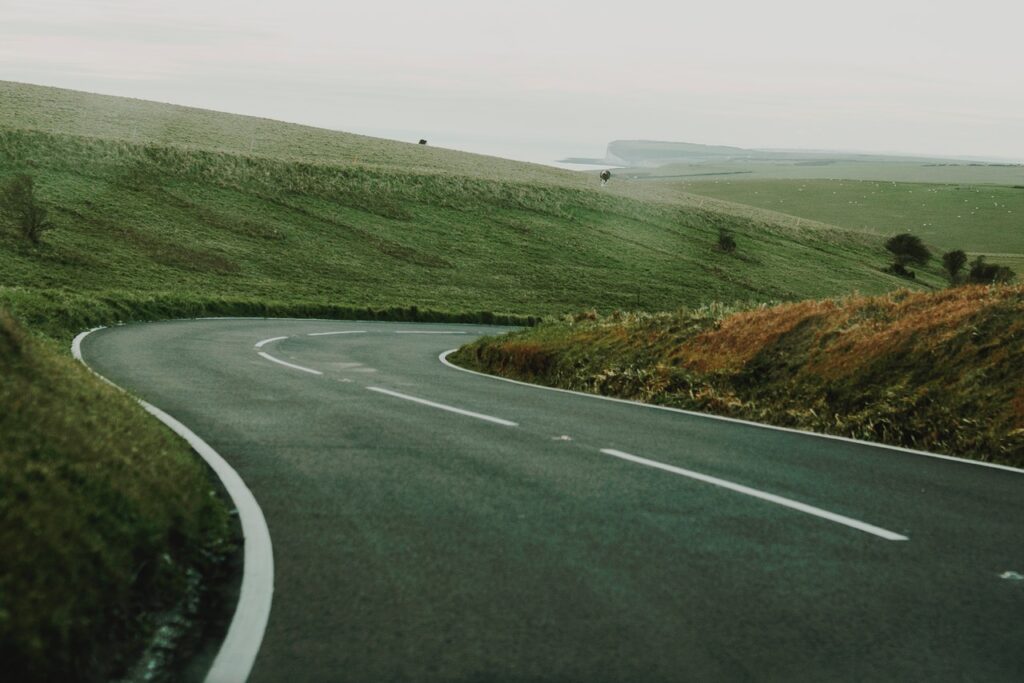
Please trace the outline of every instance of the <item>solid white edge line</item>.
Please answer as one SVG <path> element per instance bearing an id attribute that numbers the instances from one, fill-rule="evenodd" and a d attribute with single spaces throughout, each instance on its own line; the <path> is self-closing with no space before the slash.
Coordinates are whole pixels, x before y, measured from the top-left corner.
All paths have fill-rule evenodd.
<path id="1" fill-rule="evenodd" d="M 783 497 L 729 481 L 637 456 L 614 449 L 600 449 L 601 453 L 638 464 L 658 469 L 710 484 L 798 511 L 858 530 L 891 541 L 908 541 L 908 537 L 870 524 Z"/>
<path id="2" fill-rule="evenodd" d="M 417 403 L 431 407 L 497 424 L 504 426 L 517 427 L 518 423 L 495 417 L 462 409 L 444 404 L 439 403 L 374 386 L 367 386 L 368 390 Z"/>
<path id="3" fill-rule="evenodd" d="M 140 400 L 144 408 L 190 444 L 217 474 L 237 509 L 244 539 L 243 577 L 237 606 L 226 636 L 216 657 L 204 680 L 207 683 L 242 683 L 248 678 L 263 639 L 272 604 L 274 580 L 273 551 L 268 527 L 257 501 L 238 473 L 208 444 L 177 420 L 158 408 Z"/>
<path id="4" fill-rule="evenodd" d="M 1024 469 L 1011 466 L 958 457 L 835 435 L 784 427 L 735 418 L 665 406 L 577 391 L 526 382 L 463 368 L 447 360 L 447 356 L 459 349 L 451 349 L 441 353 L 438 357 L 441 363 L 453 369 L 491 379 L 529 387 L 639 407 L 670 412 L 787 433 L 798 434 L 824 439 L 849 443 L 970 465 L 1024 474 Z"/>
<path id="5" fill-rule="evenodd" d="M 286 367 L 316 375 L 321 375 L 324 374 L 320 371 L 293 364 L 274 357 L 265 352 L 259 351 L 258 355 L 268 360 Z"/>
<path id="6" fill-rule="evenodd" d="M 279 336 L 276 337 L 265 339 L 258 342 L 254 345 L 254 348 L 258 349 L 262 347 L 266 344 L 281 340 L 289 338 L 286 336 Z"/>
<path id="7" fill-rule="evenodd" d="M 243 536 L 243 576 L 237 605 L 226 636 L 205 679 L 205 683 L 242 683 L 248 678 L 262 642 L 272 603 L 274 570 L 271 539 L 264 515 L 251 491 L 238 474 L 218 453 L 197 435 L 167 413 L 146 402 L 136 398 L 143 408 L 188 442 L 219 478 L 238 512 Z M 95 375 L 120 390 L 124 390 L 89 367 L 82 356 L 81 345 L 86 336 L 104 327 L 97 327 L 77 335 L 72 343 L 72 355 Z"/>
<path id="8" fill-rule="evenodd" d="M 328 332 L 308 333 L 307 337 L 308 336 L 324 336 L 333 335 L 356 334 L 364 334 L 367 332 L 364 330 L 357 330 L 355 331 L 334 331 Z"/>

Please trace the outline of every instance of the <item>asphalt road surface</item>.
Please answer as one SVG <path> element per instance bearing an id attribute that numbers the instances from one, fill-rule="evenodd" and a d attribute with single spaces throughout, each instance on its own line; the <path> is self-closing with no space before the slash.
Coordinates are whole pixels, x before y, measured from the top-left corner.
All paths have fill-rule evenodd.
<path id="1" fill-rule="evenodd" d="M 1022 681 L 1024 673 L 1024 474 L 517 385 L 448 368 L 437 356 L 494 327 L 282 320 L 201 320 L 124 326 L 95 332 L 82 344 L 85 359 L 96 371 L 181 420 L 224 456 L 248 484 L 266 516 L 273 544 L 275 581 L 269 621 L 250 681 L 706 681 L 711 680 Z"/>

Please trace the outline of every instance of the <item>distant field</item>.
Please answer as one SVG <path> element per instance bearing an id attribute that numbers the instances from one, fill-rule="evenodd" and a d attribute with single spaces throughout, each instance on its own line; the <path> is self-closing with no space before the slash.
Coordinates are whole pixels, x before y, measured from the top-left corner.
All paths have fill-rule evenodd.
<path id="1" fill-rule="evenodd" d="M 911 231 L 942 250 L 961 248 L 971 254 L 986 254 L 990 261 L 1009 264 L 1017 273 L 1024 273 L 1024 189 L 1011 186 L 903 183 L 849 180 L 721 180 L 679 181 L 678 188 L 686 192 L 749 205 L 854 229 L 886 235 Z"/>
<path id="2" fill-rule="evenodd" d="M 647 181 L 663 179 L 713 179 L 756 180 L 779 179 L 824 180 L 838 179 L 906 182 L 914 183 L 1024 185 L 1024 165 L 1002 164 L 974 164 L 966 162 L 929 162 L 897 160 L 884 162 L 876 160 L 862 161 L 823 158 L 817 161 L 784 162 L 768 161 L 738 161 L 674 164 L 651 168 L 621 169 L 620 174 L 623 178 Z"/>

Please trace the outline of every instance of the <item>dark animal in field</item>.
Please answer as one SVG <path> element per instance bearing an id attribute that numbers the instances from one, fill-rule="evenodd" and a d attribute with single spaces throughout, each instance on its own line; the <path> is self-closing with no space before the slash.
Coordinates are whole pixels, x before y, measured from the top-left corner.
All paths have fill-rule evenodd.
<path id="1" fill-rule="evenodd" d="M 425 139 L 420 139 L 418 144 L 422 145 L 426 145 L 427 144 L 427 140 Z"/>
<path id="2" fill-rule="evenodd" d="M 606 185 L 611 176 L 610 170 L 603 170 L 599 176 L 601 180 L 601 184 Z"/>

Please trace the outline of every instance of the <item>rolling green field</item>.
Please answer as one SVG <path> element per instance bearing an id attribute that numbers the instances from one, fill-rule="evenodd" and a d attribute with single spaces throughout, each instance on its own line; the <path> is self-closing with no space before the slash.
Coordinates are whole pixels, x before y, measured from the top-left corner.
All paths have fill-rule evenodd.
<path id="1" fill-rule="evenodd" d="M 9 225 L 0 232 L 0 303 L 29 318 L 39 301 L 86 295 L 105 300 L 163 297 L 200 304 L 213 298 L 376 308 L 392 307 L 546 315 L 588 308 L 672 309 L 717 300 L 765 301 L 836 295 L 854 291 L 878 293 L 909 284 L 879 271 L 888 260 L 879 240 L 867 234 L 785 219 L 720 202 L 698 207 L 692 197 L 622 182 L 603 190 L 591 176 L 527 164 L 230 115 L 31 86 L 4 83 L 0 119 L 0 178 L 30 172 L 55 226 L 38 248 L 29 244 Z M 740 248 L 732 255 L 714 251 L 719 228 L 732 231 Z M 924 273 L 916 286 L 942 286 L 937 274 Z"/>
<path id="2" fill-rule="evenodd" d="M 991 261 L 1006 264 L 1019 273 L 1024 272 L 1024 187 L 990 185 L 932 184 L 845 180 L 719 180 L 679 182 L 682 191 L 734 202 L 882 235 L 911 231 L 940 250 L 962 249 L 972 255 L 983 254 Z"/>

